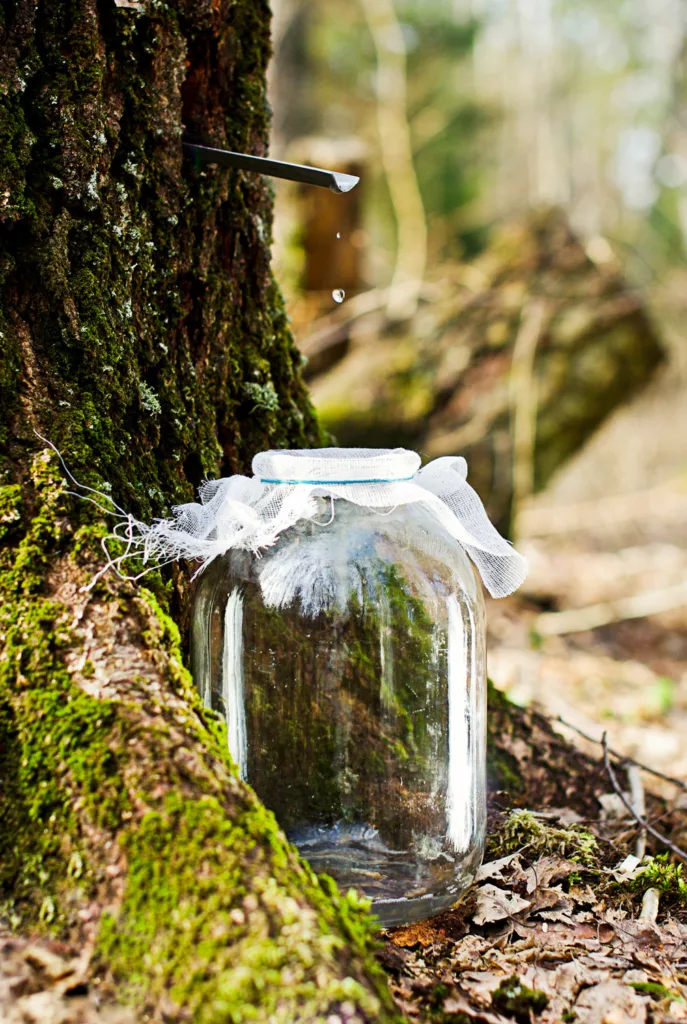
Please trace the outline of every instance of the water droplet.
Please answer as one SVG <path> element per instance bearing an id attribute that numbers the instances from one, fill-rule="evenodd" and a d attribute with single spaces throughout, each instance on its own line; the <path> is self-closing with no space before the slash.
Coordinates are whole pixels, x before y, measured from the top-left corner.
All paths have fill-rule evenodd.
<path id="1" fill-rule="evenodd" d="M 332 297 L 336 303 L 340 303 L 344 301 L 345 295 L 345 291 L 342 289 L 334 289 L 332 292 Z"/>
<path id="2" fill-rule="evenodd" d="M 336 238 L 339 239 L 341 238 L 341 236 L 340 232 L 337 232 L 336 234 Z"/>

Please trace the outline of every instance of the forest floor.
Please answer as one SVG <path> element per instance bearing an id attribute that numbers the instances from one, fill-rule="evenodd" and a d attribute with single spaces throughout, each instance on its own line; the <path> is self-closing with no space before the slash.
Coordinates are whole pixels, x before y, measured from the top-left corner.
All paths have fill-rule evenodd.
<path id="1" fill-rule="evenodd" d="M 519 520 L 518 548 L 530 557 L 530 578 L 516 597 L 489 603 L 489 673 L 497 687 L 522 709 L 518 714 L 533 728 L 539 763 L 534 765 L 517 729 L 509 739 L 507 724 L 499 735 L 512 750 L 525 789 L 514 802 L 500 792 L 491 793 L 489 842 L 477 883 L 456 908 L 434 920 L 389 933 L 381 958 L 390 974 L 398 1003 L 409 1020 L 442 1024 L 530 1022 L 592 1024 L 664 1024 L 687 1020 L 687 885 L 680 857 L 649 835 L 644 859 L 644 833 L 616 790 L 660 833 L 682 850 L 687 850 L 687 489 L 684 479 L 655 480 L 640 493 L 618 483 L 620 447 L 641 435 L 633 419 L 651 420 L 651 395 L 642 409 L 623 413 L 555 491 L 534 501 Z M 572 742 L 579 751 L 579 764 L 560 767 L 554 736 Z M 561 770 L 569 776 L 565 794 L 541 787 L 549 761 L 551 776 Z M 625 758 L 633 758 L 674 781 L 635 767 Z M 678 458 L 683 458 L 684 440 L 671 436 Z M 665 409 L 655 417 L 666 429 Z M 658 614 L 638 615 L 644 609 L 662 609 Z M 611 754 L 604 762 L 603 734 Z M 490 715 L 503 713 L 492 700 Z"/>
<path id="2" fill-rule="evenodd" d="M 539 1022 L 543 1024 L 665 1024 L 687 1020 L 687 883 L 679 857 L 642 830 L 620 795 L 656 830 L 683 851 L 687 849 L 687 614 L 683 606 L 653 617 L 621 621 L 565 635 L 542 636 L 539 629 L 559 627 L 558 615 L 602 605 L 608 615 L 614 598 L 654 591 L 670 594 L 676 582 L 687 578 L 687 553 L 678 545 L 655 541 L 611 551 L 592 550 L 584 539 L 568 538 L 564 548 L 539 539 L 524 543 L 533 564 L 531 577 L 522 595 L 490 606 L 490 672 L 498 685 L 520 704 L 518 729 L 510 733 L 508 722 L 493 722 L 505 712 L 492 698 L 490 713 L 501 747 L 511 751 L 525 789 L 513 799 L 510 793 L 491 792 L 488 852 L 475 884 L 456 908 L 435 919 L 389 933 L 381 959 L 390 974 L 395 997 L 408 1020 L 432 1024 Z M 580 750 L 575 766 L 556 747 L 566 739 Z M 643 761 L 675 782 L 634 766 L 625 757 Z M 563 793 L 549 789 L 552 776 L 562 776 Z M 525 725 L 533 731 L 526 743 L 519 730 Z"/>

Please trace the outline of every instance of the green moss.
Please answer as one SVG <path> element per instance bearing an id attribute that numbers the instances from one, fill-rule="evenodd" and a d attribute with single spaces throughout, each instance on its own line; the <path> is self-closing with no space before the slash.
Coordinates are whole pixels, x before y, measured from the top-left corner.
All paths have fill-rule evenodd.
<path id="1" fill-rule="evenodd" d="M 15 532 L 21 519 L 23 503 L 20 484 L 0 486 L 0 542 Z"/>
<path id="2" fill-rule="evenodd" d="M 545 1010 L 549 1002 L 547 995 L 542 991 L 532 989 L 522 984 L 516 975 L 512 975 L 499 986 L 492 994 L 492 1005 L 499 1012 L 513 1018 L 521 1024 L 530 1024 L 533 1015 L 539 1015 Z"/>
<path id="3" fill-rule="evenodd" d="M 630 884 L 633 891 L 642 895 L 650 888 L 656 888 L 662 896 L 662 904 L 676 904 L 683 907 L 687 907 L 687 880 L 684 876 L 682 864 L 671 862 L 669 853 L 665 853 L 655 857 L 639 872 Z"/>
<path id="4" fill-rule="evenodd" d="M 361 916 L 356 897 L 340 897 L 329 880 L 320 885 L 305 864 L 282 846 L 273 817 L 256 801 L 247 801 L 243 813 L 230 822 L 217 799 L 190 801 L 170 794 L 162 811 L 150 812 L 123 841 L 129 861 L 127 891 L 119 914 L 104 916 L 97 949 L 132 1002 L 142 1005 L 148 996 L 167 991 L 200 1024 L 268 1019 L 286 1022 L 295 1019 L 296 1007 L 302 1020 L 324 1019 L 330 1006 L 349 998 L 374 1020 L 390 1008 L 380 983 L 377 994 L 351 978 L 338 978 L 336 955 L 359 956 L 368 952 L 373 936 L 371 920 Z M 258 866 L 249 891 L 245 886 L 244 862 L 251 850 L 261 848 L 270 844 L 281 876 L 278 884 L 270 874 L 270 863 Z M 344 925 L 338 934 L 323 927 L 338 918 Z M 308 901 L 287 895 L 285 891 L 308 894 Z M 212 978 L 207 976 L 207 963 L 215 965 Z"/>
<path id="5" fill-rule="evenodd" d="M 469 1019 L 464 1013 L 454 1014 L 443 1010 L 444 1003 L 449 994 L 449 988 L 445 983 L 434 986 L 427 999 L 428 1021 L 432 1024 L 469 1024 Z"/>
<path id="6" fill-rule="evenodd" d="M 59 930 L 68 924 L 70 906 L 86 898 L 95 885 L 92 873 L 80 872 L 78 885 L 69 867 L 82 853 L 76 806 L 82 807 L 96 828 L 115 828 L 129 801 L 112 748 L 125 742 L 125 725 L 112 702 L 96 700 L 74 685 L 62 658 L 73 642 L 71 618 L 63 606 L 43 594 L 41 584 L 48 552 L 59 547 L 66 534 L 62 518 L 65 488 L 55 458 L 39 456 L 33 465 L 33 481 L 43 498 L 28 525 L 22 520 L 23 535 L 16 545 L 0 550 L 0 630 L 3 645 L 0 660 L 0 749 L 3 753 L 3 788 L 0 800 L 0 913 L 13 925 L 31 921 Z"/>
<path id="7" fill-rule="evenodd" d="M 650 982 L 629 982 L 630 987 L 640 993 L 649 995 L 659 1000 L 668 999 L 672 1001 L 685 1002 L 678 993 L 673 992 L 662 984 Z"/>
<path id="8" fill-rule="evenodd" d="M 598 841 L 589 831 L 575 825 L 564 828 L 554 827 L 546 823 L 527 810 L 517 810 L 511 813 L 499 831 L 491 836 L 489 842 L 489 856 L 500 857 L 521 850 L 527 850 L 529 856 L 558 855 L 569 859 L 586 867 L 598 867 Z"/>
<path id="9" fill-rule="evenodd" d="M 489 784 L 492 789 L 508 792 L 512 796 L 516 796 L 523 791 L 523 783 L 515 757 L 504 750 L 502 744 L 496 742 L 497 738 L 494 734 L 494 722 L 507 716 L 510 703 L 507 697 L 488 679 L 488 703 L 489 713 L 487 717 L 487 771 Z"/>
<path id="10" fill-rule="evenodd" d="M 348 999 L 374 1020 L 394 1020 L 384 976 L 372 958 L 376 929 L 367 904 L 352 893 L 342 897 L 330 879 L 318 879 L 285 842 L 272 815 L 239 783 L 228 755 L 224 722 L 202 706 L 182 658 L 180 632 L 163 605 L 164 588 L 142 589 L 130 601 L 138 615 L 147 651 L 180 702 L 172 712 L 152 697 L 152 721 L 141 720 L 140 705 L 91 697 L 72 678 L 63 657 L 81 644 L 66 608 L 46 595 L 40 575 L 50 553 L 71 566 L 73 536 L 94 545 L 105 528 L 88 505 L 71 511 L 86 518 L 77 531 L 65 528 L 65 486 L 56 457 L 50 453 L 34 460 L 35 512 L 17 545 L 0 550 L 0 621 L 4 647 L 0 663 L 0 767 L 4 782 L 0 798 L 0 915 L 4 925 L 67 935 L 78 923 L 78 912 L 99 896 L 105 878 L 106 836 L 127 856 L 126 890 L 119 910 L 102 917 L 98 946 L 100 964 L 118 979 L 132 1004 L 149 1005 L 166 993 L 200 1022 L 267 1019 L 290 1022 L 299 1011 L 308 1019 L 325 1019 L 331 1008 Z M 171 753 L 180 742 L 206 760 L 195 769 L 208 795 L 184 795 L 189 769 Z M 121 598 L 100 584 L 96 601 L 116 608 Z M 86 680 L 97 678 L 97 665 L 85 659 L 79 674 Z M 102 837 L 95 847 L 88 839 L 96 832 Z M 140 805 L 151 808 L 140 818 Z"/>
<path id="11" fill-rule="evenodd" d="M 263 80 L 270 42 L 267 6 L 244 0 L 231 4 L 219 30 L 216 17 L 201 3 L 180 8 L 156 3 L 144 17 L 116 8 L 98 20 L 83 0 L 70 7 L 54 4 L 27 34 L 19 67 L 10 44 L 0 100 L 0 217 L 22 221 L 21 231 L 0 233 L 0 329 L 4 351 L 0 364 L 0 405 L 9 412 L 17 406 L 16 382 L 21 366 L 20 330 L 28 327 L 51 383 L 50 439 L 62 450 L 71 469 L 88 484 L 94 472 L 110 480 L 119 504 L 146 517 L 168 511 L 170 503 L 189 499 L 203 476 L 245 470 L 257 449 L 319 444 L 322 438 L 300 376 L 299 361 L 280 294 L 268 270 L 272 196 L 261 179 L 214 168 L 195 169 L 180 158 L 180 91 L 190 61 L 210 63 L 206 73 L 224 82 L 215 99 L 218 109 L 205 111 L 220 144 L 253 152 L 266 144 L 269 116 Z M 26 308 L 28 323 L 6 323 L 1 312 Z M 24 289 L 39 276 L 40 301 L 29 302 Z M 108 118 L 107 103 L 113 102 L 121 114 Z M 42 125 L 38 139 L 26 125 Z"/>

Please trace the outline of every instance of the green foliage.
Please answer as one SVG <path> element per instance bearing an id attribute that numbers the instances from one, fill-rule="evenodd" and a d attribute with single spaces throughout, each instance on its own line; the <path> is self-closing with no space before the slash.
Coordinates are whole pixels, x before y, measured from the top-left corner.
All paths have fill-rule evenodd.
<path id="1" fill-rule="evenodd" d="M 490 113 L 468 98 L 469 87 L 468 60 L 479 28 L 475 20 L 457 21 L 455 5 L 439 0 L 430 3 L 407 0 L 399 5 L 399 14 L 404 26 L 408 49 L 409 114 L 416 170 L 434 245 L 442 255 L 472 256 L 483 247 L 484 237 L 466 224 L 466 207 L 477 198 L 482 167 L 478 144 L 482 129 L 491 117 Z"/>
<path id="2" fill-rule="evenodd" d="M 403 33 L 407 60 L 407 108 L 415 168 L 428 223 L 430 250 L 435 257 L 458 253 L 470 255 L 483 246 L 484 239 L 465 213 L 477 196 L 483 167 L 478 144 L 482 128 L 493 115 L 467 97 L 471 87 L 469 58 L 479 26 L 472 20 L 457 20 L 455 5 L 448 0 L 406 0 L 395 5 Z M 376 151 L 376 54 L 361 8 L 326 0 L 305 10 L 298 22 L 299 42 L 291 57 L 290 67 L 300 99 L 297 110 L 287 112 L 286 128 L 289 136 L 319 134 L 323 136 L 355 134 L 369 142 L 371 151 L 365 174 L 366 228 L 374 237 L 376 251 L 393 250 L 393 223 L 386 180 L 379 172 L 379 159 Z"/>

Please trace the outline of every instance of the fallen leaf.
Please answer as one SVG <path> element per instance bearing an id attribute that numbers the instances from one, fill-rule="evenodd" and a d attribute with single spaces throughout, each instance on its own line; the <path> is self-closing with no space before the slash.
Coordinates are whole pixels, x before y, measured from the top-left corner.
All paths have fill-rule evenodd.
<path id="1" fill-rule="evenodd" d="M 559 856 L 544 856 L 522 872 L 526 883 L 527 894 L 532 893 L 539 887 L 546 887 L 553 881 L 566 877 L 572 873 L 579 871 L 581 865 Z"/>
<path id="2" fill-rule="evenodd" d="M 476 878 L 477 883 L 490 879 L 503 880 L 503 871 L 510 866 L 519 867 L 519 856 L 516 852 L 502 858 L 482 864 L 477 873 Z"/>
<path id="3" fill-rule="evenodd" d="M 532 894 L 531 909 L 531 913 L 556 909 L 568 913 L 572 912 L 574 908 L 574 904 L 563 891 L 559 885 L 552 887 L 542 887 Z"/>
<path id="4" fill-rule="evenodd" d="M 648 998 L 640 996 L 634 989 L 616 980 L 608 980 L 582 991 L 574 1006 L 577 1024 L 645 1024 Z"/>
<path id="5" fill-rule="evenodd" d="M 642 864 L 641 859 L 631 854 L 630 854 L 614 868 L 610 872 L 617 881 L 622 882 L 633 880 L 642 868 Z"/>
<path id="6" fill-rule="evenodd" d="M 472 919 L 477 926 L 506 919 L 527 909 L 531 906 L 530 902 L 509 891 L 500 889 L 492 884 L 485 884 L 476 891 L 477 907 Z"/>
<path id="7" fill-rule="evenodd" d="M 471 1005 L 469 1001 L 462 996 L 459 995 L 454 997 L 450 997 L 444 1000 L 442 1010 L 447 1015 L 453 1014 L 456 1015 L 463 1014 L 469 1021 L 483 1022 L 486 1024 L 513 1024 L 510 1020 L 497 1013 L 483 1009 L 478 1009 Z"/>
<path id="8" fill-rule="evenodd" d="M 492 1009 L 492 994 L 503 982 L 507 975 L 490 971 L 468 971 L 461 975 L 458 983 L 462 991 L 481 1008 Z"/>
<path id="9" fill-rule="evenodd" d="M 445 932 L 433 925 L 431 920 L 417 922 L 406 927 L 397 929 L 390 933 L 389 939 L 396 947 L 411 948 L 416 946 L 427 947 L 444 938 Z"/>
<path id="10" fill-rule="evenodd" d="M 620 820 L 631 817 L 630 813 L 618 794 L 611 792 L 596 797 L 603 808 L 601 816 L 602 820 L 607 819 L 613 819 Z M 630 794 L 626 795 L 630 800 Z"/>
<path id="11" fill-rule="evenodd" d="M 581 823 L 585 820 L 579 813 L 570 808 L 560 808 L 547 811 L 547 817 L 558 821 L 564 826 Z"/>
<path id="12" fill-rule="evenodd" d="M 474 969 L 479 960 L 486 951 L 493 948 L 491 940 L 475 935 L 466 935 L 454 948 L 450 963 L 452 969 L 456 972 L 472 968 Z"/>
<path id="13" fill-rule="evenodd" d="M 32 967 L 42 972 L 49 980 L 56 981 L 74 972 L 74 966 L 57 954 L 42 946 L 35 944 L 27 947 L 23 952 L 23 959 Z"/>

